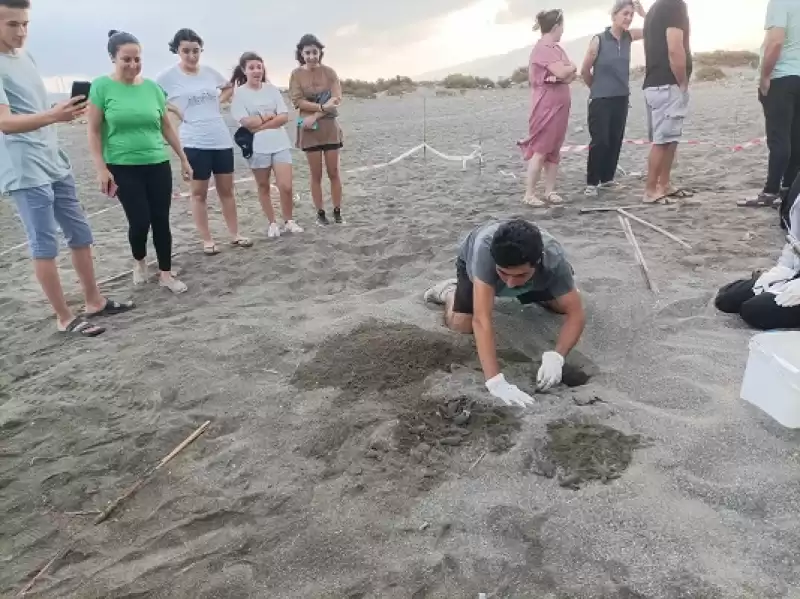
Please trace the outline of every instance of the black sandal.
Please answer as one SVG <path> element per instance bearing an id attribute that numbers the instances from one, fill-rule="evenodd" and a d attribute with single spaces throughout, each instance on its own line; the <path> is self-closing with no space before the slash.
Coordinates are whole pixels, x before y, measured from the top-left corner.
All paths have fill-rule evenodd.
<path id="1" fill-rule="evenodd" d="M 121 303 L 106 297 L 106 304 L 104 308 L 99 311 L 90 313 L 85 313 L 85 318 L 93 318 L 103 316 L 111 316 L 121 314 L 131 310 L 135 307 L 135 303 L 131 300 Z"/>
<path id="2" fill-rule="evenodd" d="M 94 325 L 90 323 L 82 317 L 76 317 L 65 329 L 62 333 L 68 335 L 72 335 L 86 337 L 95 337 L 105 332 L 105 328 Z"/>
<path id="3" fill-rule="evenodd" d="M 767 207 L 773 207 L 781 203 L 780 195 L 776 194 L 759 193 L 757 196 L 743 200 L 737 202 L 737 206 L 742 207 L 760 208 Z"/>

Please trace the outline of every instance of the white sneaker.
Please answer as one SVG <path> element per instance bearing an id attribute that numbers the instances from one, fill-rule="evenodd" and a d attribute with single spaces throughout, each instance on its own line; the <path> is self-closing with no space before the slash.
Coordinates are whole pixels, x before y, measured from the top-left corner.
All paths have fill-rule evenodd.
<path id="1" fill-rule="evenodd" d="M 269 226 L 267 233 L 267 238 L 275 238 L 280 237 L 281 233 L 280 227 L 276 222 L 272 222 Z"/>
<path id="2" fill-rule="evenodd" d="M 173 276 L 168 277 L 170 278 L 164 279 L 160 279 L 159 285 L 170 290 L 171 291 L 176 294 L 181 294 L 186 292 L 188 288 L 185 284 Z"/>
<path id="3" fill-rule="evenodd" d="M 449 279 L 439 283 L 436 285 L 426 290 L 423 297 L 425 302 L 440 305 L 444 305 L 447 297 L 451 290 L 454 290 L 457 284 L 457 279 Z"/>
<path id="4" fill-rule="evenodd" d="M 594 197 L 598 196 L 598 186 L 587 186 L 584 191 L 584 195 L 588 197 Z"/>
<path id="5" fill-rule="evenodd" d="M 146 262 L 142 261 L 142 262 L 135 261 L 133 271 L 133 283 L 136 287 L 144 284 L 148 282 L 149 276 L 148 267 Z"/>
<path id="6" fill-rule="evenodd" d="M 599 188 L 611 189 L 619 187 L 620 185 L 617 181 L 613 180 L 605 182 L 599 184 Z"/>
<path id="7" fill-rule="evenodd" d="M 303 229 L 293 220 L 289 220 L 285 222 L 284 227 L 284 232 L 293 233 L 302 233 Z"/>

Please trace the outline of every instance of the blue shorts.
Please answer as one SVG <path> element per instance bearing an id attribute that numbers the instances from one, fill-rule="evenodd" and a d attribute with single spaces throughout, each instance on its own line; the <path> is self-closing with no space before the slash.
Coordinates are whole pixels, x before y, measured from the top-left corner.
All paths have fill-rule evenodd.
<path id="1" fill-rule="evenodd" d="M 59 225 L 69 248 L 76 249 L 91 246 L 94 242 L 90 226 L 77 197 L 74 178 L 71 174 L 66 178 L 50 184 L 37 187 L 11 191 L 10 195 L 16 204 L 19 216 L 25 228 L 31 255 L 35 259 L 53 259 L 57 257 L 59 248 L 58 233 Z"/>

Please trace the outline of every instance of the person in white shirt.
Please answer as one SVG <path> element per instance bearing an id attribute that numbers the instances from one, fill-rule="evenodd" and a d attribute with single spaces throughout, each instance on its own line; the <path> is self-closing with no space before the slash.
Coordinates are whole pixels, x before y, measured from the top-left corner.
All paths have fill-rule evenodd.
<path id="1" fill-rule="evenodd" d="M 231 84 L 215 69 L 200 64 L 200 56 L 203 50 L 203 40 L 192 29 L 179 29 L 169 44 L 170 51 L 179 56 L 179 63 L 159 75 L 156 80 L 166 94 L 170 111 L 181 120 L 179 132 L 182 146 L 193 170 L 191 185 L 192 212 L 196 227 L 202 238 L 205 255 L 215 255 L 220 252 L 209 227 L 207 201 L 210 179 L 213 174 L 223 216 L 231 238 L 231 245 L 238 247 L 252 247 L 251 240 L 240 235 L 239 231 L 233 179 L 234 166 L 233 141 L 219 104 L 229 102 L 232 91 Z"/>
<path id="2" fill-rule="evenodd" d="M 288 120 L 288 109 L 279 89 L 267 81 L 266 71 L 262 58 L 256 53 L 246 52 L 241 57 L 231 79 L 235 89 L 231 106 L 231 115 L 245 129 L 253 134 L 251 155 L 246 157 L 257 184 L 259 200 L 269 223 L 268 238 L 279 237 L 282 232 L 299 233 L 303 231 L 293 220 L 293 198 L 291 141 L 284 127 Z M 270 195 L 270 177 L 273 171 L 280 197 L 281 210 L 284 223 L 283 227 L 278 226 Z"/>

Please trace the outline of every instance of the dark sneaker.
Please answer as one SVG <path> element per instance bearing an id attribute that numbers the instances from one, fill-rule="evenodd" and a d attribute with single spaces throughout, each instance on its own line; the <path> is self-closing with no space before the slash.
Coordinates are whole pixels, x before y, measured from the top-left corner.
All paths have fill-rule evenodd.
<path id="1" fill-rule="evenodd" d="M 333 212 L 334 218 L 334 222 L 337 224 L 342 224 L 343 220 L 341 214 L 341 209 L 339 208 L 334 208 Z"/>
<path id="2" fill-rule="evenodd" d="M 317 224 L 321 226 L 325 226 L 330 224 L 330 222 L 327 217 L 325 211 L 325 210 L 320 209 L 322 210 L 318 210 L 317 215 Z"/>

